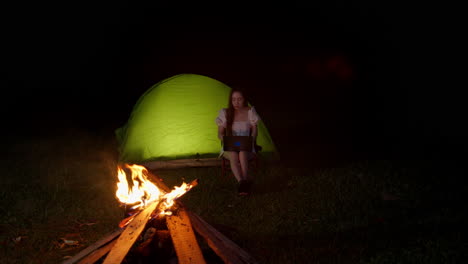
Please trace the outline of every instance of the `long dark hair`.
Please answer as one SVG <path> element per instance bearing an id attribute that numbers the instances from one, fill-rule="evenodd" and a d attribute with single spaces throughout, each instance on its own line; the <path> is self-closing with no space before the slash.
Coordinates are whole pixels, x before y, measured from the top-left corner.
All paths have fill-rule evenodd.
<path id="1" fill-rule="evenodd" d="M 233 88 L 230 93 L 229 96 L 228 107 L 226 110 L 226 118 L 227 122 L 226 127 L 226 135 L 232 135 L 232 126 L 234 119 L 234 108 L 232 104 L 232 96 L 234 92 L 238 92 L 239 93 L 243 96 L 244 100 L 244 106 L 248 106 L 248 102 L 244 92 L 241 90 L 237 88 Z"/>

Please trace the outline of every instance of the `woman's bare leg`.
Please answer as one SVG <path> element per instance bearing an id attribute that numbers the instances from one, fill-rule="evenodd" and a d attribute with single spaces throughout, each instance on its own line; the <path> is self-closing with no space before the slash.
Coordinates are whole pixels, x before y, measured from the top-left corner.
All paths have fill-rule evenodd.
<path id="1" fill-rule="evenodd" d="M 230 163 L 231 169 L 234 175 L 238 182 L 242 180 L 243 179 L 241 169 L 241 167 L 239 163 L 239 155 L 237 152 L 231 151 L 225 151 L 223 155 L 225 157 L 228 159 L 229 159 Z"/>
<path id="2" fill-rule="evenodd" d="M 239 155 L 239 159 L 242 173 L 242 179 L 245 180 L 249 180 L 248 175 L 248 165 L 250 152 L 246 151 L 240 151 Z"/>

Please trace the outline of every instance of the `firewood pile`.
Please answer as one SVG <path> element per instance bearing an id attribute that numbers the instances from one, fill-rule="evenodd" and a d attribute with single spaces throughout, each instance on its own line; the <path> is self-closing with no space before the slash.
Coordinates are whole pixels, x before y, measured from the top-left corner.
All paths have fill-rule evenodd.
<path id="1" fill-rule="evenodd" d="M 74 264 L 97 263 L 111 264 L 120 263 L 210 263 L 204 255 L 198 243 L 196 234 L 205 241 L 214 253 L 218 256 L 217 263 L 221 262 L 234 264 L 249 263 L 257 263 L 257 261 L 244 250 L 197 215 L 189 210 L 179 201 L 175 200 L 168 214 L 161 214 L 161 202 L 153 202 L 144 208 L 122 220 L 116 230 L 106 235 L 74 256 L 66 260 L 61 264 Z M 148 171 L 147 173 L 149 178 L 158 188 L 168 193 L 170 189 L 163 183 L 162 179 Z M 194 186 L 199 182 L 195 180 L 190 184 Z"/>

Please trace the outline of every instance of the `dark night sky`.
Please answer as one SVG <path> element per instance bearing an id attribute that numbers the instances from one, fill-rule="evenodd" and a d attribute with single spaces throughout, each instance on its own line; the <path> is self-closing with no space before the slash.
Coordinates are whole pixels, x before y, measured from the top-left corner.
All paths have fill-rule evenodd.
<path id="1" fill-rule="evenodd" d="M 4 61 L 8 73 L 2 84 L 5 94 L 3 106 L 12 131 L 16 128 L 24 133 L 35 133 L 33 127 L 45 134 L 52 130 L 51 124 L 81 126 L 97 133 L 106 133 L 124 124 L 134 104 L 141 94 L 156 82 L 179 73 L 199 73 L 229 84 L 245 87 L 281 149 L 294 148 L 305 143 L 286 139 L 284 135 L 294 133 L 298 139 L 305 135 L 313 135 L 311 145 L 318 149 L 354 149 L 358 151 L 378 150 L 383 153 L 392 150 L 401 151 L 401 145 L 441 141 L 450 135 L 455 143 L 464 138 L 464 130 L 452 122 L 461 116 L 461 108 L 449 102 L 452 98 L 437 90 L 427 88 L 446 67 L 439 65 L 452 50 L 441 45 L 441 37 L 448 41 L 450 36 L 443 24 L 420 6 L 397 5 L 368 3 L 351 4 L 329 1 L 325 4 L 285 6 L 240 7 L 234 6 L 181 6 L 166 4 L 130 4 L 113 2 L 96 4 L 66 3 L 23 5 L 19 4 L 5 9 L 3 37 L 6 42 Z M 442 111 L 432 109 L 434 100 L 444 106 Z M 438 8 L 425 6 L 433 11 Z M 21 113 L 11 109 L 21 109 Z"/>

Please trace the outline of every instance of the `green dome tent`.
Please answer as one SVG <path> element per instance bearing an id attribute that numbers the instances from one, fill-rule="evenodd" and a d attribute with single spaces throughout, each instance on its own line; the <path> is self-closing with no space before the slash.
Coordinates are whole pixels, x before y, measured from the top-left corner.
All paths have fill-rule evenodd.
<path id="1" fill-rule="evenodd" d="M 218 158 L 221 146 L 217 134 L 217 126 L 215 122 L 219 110 L 226 107 L 231 88 L 219 81 L 205 76 L 194 74 L 179 74 L 156 83 L 141 96 L 135 105 L 126 124 L 115 131 L 118 142 L 121 162 L 134 163 L 188 159 Z M 269 159 L 278 157 L 277 150 L 264 124 L 261 120 L 258 125 L 258 131 L 257 144 L 262 146 L 261 156 Z"/>

